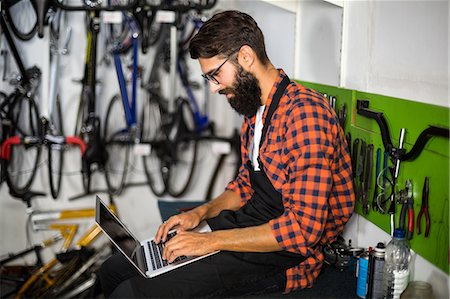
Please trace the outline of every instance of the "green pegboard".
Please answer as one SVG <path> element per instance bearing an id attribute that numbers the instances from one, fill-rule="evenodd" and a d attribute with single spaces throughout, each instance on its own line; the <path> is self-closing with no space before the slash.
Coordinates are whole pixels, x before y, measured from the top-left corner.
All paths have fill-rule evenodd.
<path id="1" fill-rule="evenodd" d="M 415 220 L 415 229 L 413 237 L 410 241 L 411 246 L 414 251 L 447 273 L 449 273 L 449 171 L 450 167 L 449 150 L 449 139 L 440 137 L 434 137 L 429 140 L 421 154 L 415 160 L 401 162 L 399 175 L 396 186 L 396 191 L 404 188 L 407 178 L 413 183 L 413 191 Z M 357 100 L 369 100 L 369 109 L 382 112 L 387 122 L 392 142 L 396 148 L 399 144 L 399 138 L 401 127 L 406 129 L 404 148 L 410 150 L 420 133 L 430 125 L 449 128 L 449 108 L 380 95 L 309 82 L 299 81 L 303 85 L 336 98 L 336 111 L 345 104 L 347 108 L 347 118 L 344 128 L 345 132 L 351 134 L 353 141 L 356 137 L 374 145 L 374 166 L 377 148 L 381 148 L 383 154 L 384 149 L 379 128 L 376 121 L 357 114 L 356 105 Z M 420 210 L 422 199 L 422 188 L 426 176 L 428 176 L 430 185 L 429 198 L 429 210 L 431 221 L 430 234 L 426 239 L 423 234 L 417 235 L 416 218 Z M 361 203 L 357 201 L 355 211 L 388 233 L 390 233 L 390 216 L 371 209 L 367 215 L 363 213 Z M 375 165 L 372 174 L 372 187 L 369 194 L 369 202 L 372 201 L 375 183 Z M 398 227 L 401 204 L 396 204 L 395 223 Z M 425 226 L 423 220 L 422 227 L 422 232 Z M 375 245 L 379 240 L 374 240 Z"/>

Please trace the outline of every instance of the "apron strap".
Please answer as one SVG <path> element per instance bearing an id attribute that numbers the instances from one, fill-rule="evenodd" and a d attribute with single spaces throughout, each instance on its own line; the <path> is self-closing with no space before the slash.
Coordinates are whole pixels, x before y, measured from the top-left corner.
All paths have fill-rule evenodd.
<path id="1" fill-rule="evenodd" d="M 279 85 L 274 95 L 270 106 L 265 119 L 264 124 L 262 131 L 260 143 L 260 149 L 262 145 L 265 137 L 265 135 L 271 122 L 271 119 L 274 113 L 277 108 L 281 98 L 287 86 L 289 85 L 290 81 L 289 77 L 286 75 L 282 80 Z"/>

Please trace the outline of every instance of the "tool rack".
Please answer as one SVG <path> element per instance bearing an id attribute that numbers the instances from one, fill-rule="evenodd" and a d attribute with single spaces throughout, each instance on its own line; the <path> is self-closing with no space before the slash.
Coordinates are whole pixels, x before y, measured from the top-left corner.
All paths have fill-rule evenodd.
<path id="1" fill-rule="evenodd" d="M 414 230 L 410 243 L 413 250 L 427 260 L 449 274 L 449 177 L 450 165 L 449 138 L 439 136 L 427 139 L 423 150 L 413 159 L 399 163 L 397 180 L 395 186 L 395 194 L 401 194 L 404 190 L 408 179 L 412 185 L 412 204 L 414 211 Z M 357 112 L 362 100 L 368 109 L 382 113 L 388 128 L 391 139 L 396 151 L 403 148 L 403 153 L 411 150 L 422 132 L 431 126 L 444 128 L 444 132 L 450 127 L 449 122 L 450 109 L 449 108 L 387 96 L 303 81 L 298 82 L 302 84 L 334 98 L 335 108 L 337 112 L 345 105 L 347 114 L 344 129 L 345 133 L 351 135 L 351 143 L 357 138 L 367 144 L 373 144 L 375 154 L 379 147 L 384 154 L 385 148 L 379 122 Z M 391 217 L 388 213 L 384 214 L 374 210 L 370 207 L 366 213 L 360 200 L 356 200 L 355 212 L 389 233 L 391 233 Z M 423 215 L 421 223 L 421 233 L 418 234 L 416 219 L 421 209 L 423 188 L 426 176 L 429 178 L 429 206 L 430 224 L 429 235 L 425 238 L 425 221 Z M 370 188 L 368 194 L 369 204 L 372 200 L 376 184 L 375 155 L 374 153 Z M 398 228 L 402 208 L 401 204 L 396 204 L 393 220 Z M 405 128 L 403 147 L 399 145 L 401 128 Z M 392 154 L 388 166 L 394 169 L 396 161 Z"/>

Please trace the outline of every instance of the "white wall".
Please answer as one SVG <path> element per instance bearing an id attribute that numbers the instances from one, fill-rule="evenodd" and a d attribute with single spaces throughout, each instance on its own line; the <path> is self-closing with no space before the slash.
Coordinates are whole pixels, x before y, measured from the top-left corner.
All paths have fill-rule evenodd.
<path id="1" fill-rule="evenodd" d="M 449 74 L 448 70 L 449 40 L 449 1 L 345 1 L 344 38 L 345 42 L 342 85 L 348 88 L 377 93 L 448 107 L 450 106 L 448 90 Z"/>

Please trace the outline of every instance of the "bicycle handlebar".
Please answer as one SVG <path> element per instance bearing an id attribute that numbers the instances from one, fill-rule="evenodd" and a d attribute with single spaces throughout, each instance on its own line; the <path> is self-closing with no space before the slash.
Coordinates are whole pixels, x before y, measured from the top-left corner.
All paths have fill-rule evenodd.
<path id="1" fill-rule="evenodd" d="M 380 129 L 383 144 L 386 151 L 390 156 L 401 161 L 412 161 L 417 158 L 424 148 L 429 139 L 434 136 L 439 137 L 450 138 L 450 129 L 431 125 L 427 128 L 423 130 L 416 140 L 411 150 L 408 152 L 400 146 L 397 148 L 393 145 L 389 131 L 388 125 L 386 120 L 384 117 L 383 112 L 375 111 L 368 109 L 369 101 L 359 100 L 357 102 L 357 113 L 363 116 L 367 117 L 376 121 Z"/>

